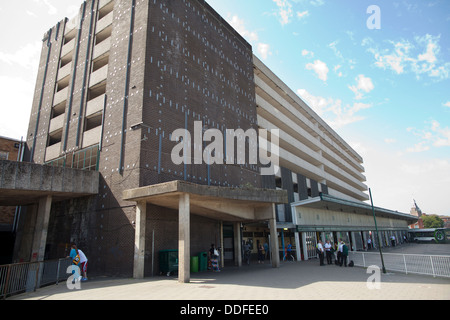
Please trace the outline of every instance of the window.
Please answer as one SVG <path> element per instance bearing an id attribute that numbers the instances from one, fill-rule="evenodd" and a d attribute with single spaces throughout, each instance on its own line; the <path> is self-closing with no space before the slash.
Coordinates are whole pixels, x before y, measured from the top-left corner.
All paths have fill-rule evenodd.
<path id="1" fill-rule="evenodd" d="M 99 151 L 99 147 L 97 144 L 96 146 L 90 147 L 86 149 L 79 151 L 73 154 L 73 162 L 72 167 L 77 169 L 86 170 L 97 171 L 98 169 Z"/>
<path id="2" fill-rule="evenodd" d="M 9 152 L 4 151 L 0 151 L 0 160 L 8 160 L 9 154 Z"/>

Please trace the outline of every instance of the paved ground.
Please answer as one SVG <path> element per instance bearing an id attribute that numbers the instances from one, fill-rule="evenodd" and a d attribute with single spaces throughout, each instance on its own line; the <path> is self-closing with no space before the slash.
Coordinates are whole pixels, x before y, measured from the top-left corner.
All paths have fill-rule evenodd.
<path id="1" fill-rule="evenodd" d="M 179 284 L 176 277 L 168 277 L 160 276 L 143 280 L 98 278 L 82 283 L 81 290 L 72 291 L 67 288 L 65 283 L 40 289 L 35 292 L 12 297 L 7 300 L 211 300 L 361 300 L 394 300 L 398 299 L 407 300 L 450 300 L 450 279 L 397 273 L 390 273 L 386 275 L 381 275 L 380 289 L 370 290 L 367 286 L 367 280 L 373 274 L 367 274 L 365 269 L 356 267 L 352 268 L 339 267 L 332 265 L 320 267 L 317 260 L 311 260 L 306 262 L 282 262 L 280 269 L 273 269 L 267 264 L 262 265 L 254 264 L 240 268 L 232 267 L 226 267 L 219 273 L 205 272 L 192 274 L 191 284 Z M 413 250 L 415 245 L 410 245 L 408 250 Z M 447 249 L 442 247 L 437 250 Z"/>

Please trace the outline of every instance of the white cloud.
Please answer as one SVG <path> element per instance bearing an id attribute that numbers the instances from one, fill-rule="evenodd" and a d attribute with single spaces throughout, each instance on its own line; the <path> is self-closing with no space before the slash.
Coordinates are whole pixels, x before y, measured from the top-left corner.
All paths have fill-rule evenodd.
<path id="1" fill-rule="evenodd" d="M 358 103 L 353 103 L 353 105 L 346 104 L 348 105 L 343 106 L 342 100 L 338 99 L 328 98 L 313 95 L 304 89 L 298 89 L 297 93 L 313 110 L 331 126 L 336 129 L 341 128 L 352 123 L 364 120 L 366 118 L 358 114 L 361 111 L 372 107 L 372 104 Z"/>
<path id="2" fill-rule="evenodd" d="M 323 0 L 311 0 L 310 3 L 315 6 L 320 6 L 324 5 L 325 1 Z"/>
<path id="3" fill-rule="evenodd" d="M 334 72 L 339 76 L 337 77 L 342 77 L 343 75 L 342 71 L 337 72 L 339 71 L 337 70 L 339 70 L 343 67 L 340 65 L 336 65 L 334 68 Z"/>
<path id="4" fill-rule="evenodd" d="M 258 43 L 257 47 L 257 51 L 261 56 L 263 60 L 267 59 L 269 55 L 271 55 L 270 49 L 270 45 L 268 44 L 262 43 Z"/>
<path id="5" fill-rule="evenodd" d="M 305 48 L 303 51 L 302 49 L 302 56 L 314 57 L 314 52 L 306 50 Z"/>
<path id="6" fill-rule="evenodd" d="M 443 105 L 450 108 L 450 101 L 448 101 L 448 102 Z"/>
<path id="7" fill-rule="evenodd" d="M 339 42 L 339 40 L 337 40 L 333 42 L 328 45 L 329 48 L 332 49 L 336 56 L 338 58 L 342 60 L 344 60 L 344 58 L 342 54 L 337 48 L 337 46 Z"/>
<path id="8" fill-rule="evenodd" d="M 28 44 L 13 53 L 0 52 L 0 61 L 1 61 L 10 65 L 17 65 L 24 68 L 29 69 L 36 69 L 39 63 L 40 54 L 42 47 L 42 42 L 36 41 L 36 42 Z"/>
<path id="9" fill-rule="evenodd" d="M 446 215 L 450 214 L 448 206 L 448 202 L 435 200 L 448 198 L 448 185 L 450 185 L 450 175 L 442 174 L 450 171 L 450 161 L 442 159 L 424 159 L 420 157 L 414 157 L 409 154 L 404 154 L 393 152 L 384 145 L 379 146 L 365 142 L 348 141 L 351 146 L 363 157 L 364 161 L 365 174 L 367 178 L 367 184 L 371 189 L 375 206 L 400 211 L 398 212 L 408 213 L 413 205 L 413 199 L 416 199 L 419 205 L 425 213 L 434 214 Z"/>
<path id="10" fill-rule="evenodd" d="M 244 20 L 240 19 L 237 15 L 233 15 L 230 21 L 230 19 L 229 18 L 229 22 L 232 27 L 242 36 L 251 42 L 256 41 L 258 41 L 258 34 L 254 31 L 249 31 L 245 28 L 245 24 Z"/>
<path id="11" fill-rule="evenodd" d="M 418 143 L 413 146 L 414 147 L 407 148 L 407 150 L 406 151 L 410 153 L 418 153 L 422 152 L 427 151 L 431 148 L 425 144 L 427 143 L 423 141 L 423 142 Z"/>
<path id="12" fill-rule="evenodd" d="M 396 42 L 392 41 L 388 41 L 393 48 L 391 49 L 379 49 L 375 44 L 373 40 L 369 38 L 365 38 L 362 42 L 362 46 L 369 46 L 367 51 L 373 54 L 375 59 L 375 66 L 384 69 L 391 69 L 398 75 L 410 72 L 414 73 L 417 79 L 424 75 L 437 80 L 444 80 L 450 78 L 450 62 L 439 61 L 440 45 L 439 46 L 440 36 L 433 36 L 428 34 L 421 37 L 416 36 L 413 43 L 407 40 L 403 40 Z"/>
<path id="13" fill-rule="evenodd" d="M 355 99 L 359 100 L 363 98 L 363 94 L 361 91 L 368 93 L 375 89 L 372 81 L 371 78 L 365 77 L 364 75 L 360 74 L 355 80 L 357 81 L 357 85 L 351 86 L 349 86 L 349 89 L 355 93 Z"/>
<path id="14" fill-rule="evenodd" d="M 309 16 L 309 11 L 305 11 L 301 12 L 297 12 L 297 17 L 300 19 L 302 19 L 308 16 Z"/>
<path id="15" fill-rule="evenodd" d="M 436 120 L 432 120 L 426 128 L 422 130 L 418 130 L 414 128 L 408 128 L 407 131 L 420 138 L 422 140 L 411 148 L 407 148 L 407 152 L 421 152 L 430 150 L 432 146 L 437 148 L 446 147 L 450 147 L 450 127 L 442 127 L 440 123 Z"/>
<path id="16" fill-rule="evenodd" d="M 260 55 L 263 60 L 267 59 L 269 55 L 271 55 L 270 49 L 270 45 L 265 43 L 259 42 L 259 37 L 257 31 L 249 31 L 245 26 L 245 21 L 241 19 L 236 15 L 229 15 L 227 19 L 230 24 L 235 30 L 255 47 L 256 47 L 256 52 Z"/>
<path id="17" fill-rule="evenodd" d="M 12 77 L 0 76 L 0 96 L 2 96 L 2 102 L 0 122 L 0 136 L 4 136 L 19 139 L 22 137 L 26 138 L 28 127 L 28 121 L 30 113 L 34 91 L 34 83 L 24 80 L 19 77 Z"/>
<path id="18" fill-rule="evenodd" d="M 39 3 L 38 4 L 47 6 L 48 10 L 48 14 L 51 15 L 56 15 L 58 12 L 57 8 L 51 4 L 49 0 L 34 0 L 35 3 Z"/>
<path id="19" fill-rule="evenodd" d="M 386 144 L 393 144 L 397 142 L 396 139 L 391 138 L 388 138 L 384 139 L 384 140 Z"/>
<path id="20" fill-rule="evenodd" d="M 327 80 L 329 69 L 326 64 L 326 63 L 319 60 L 315 60 L 314 63 L 310 63 L 306 65 L 306 69 L 309 70 L 313 70 L 317 75 L 319 79 L 325 82 L 327 81 Z"/>
<path id="21" fill-rule="evenodd" d="M 278 10 L 277 14 L 279 17 L 280 22 L 283 26 L 289 23 L 291 18 L 293 17 L 293 13 L 292 4 L 287 0 L 273 0 L 276 4 L 278 8 Z"/>

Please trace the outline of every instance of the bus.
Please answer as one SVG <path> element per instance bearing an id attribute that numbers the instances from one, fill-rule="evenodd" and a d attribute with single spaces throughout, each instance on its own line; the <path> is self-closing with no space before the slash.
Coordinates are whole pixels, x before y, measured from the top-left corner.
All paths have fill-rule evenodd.
<path id="1" fill-rule="evenodd" d="M 444 243 L 450 243 L 450 228 L 432 228 L 430 229 L 412 229 L 408 231 L 410 240 L 417 243 L 423 242 Z"/>

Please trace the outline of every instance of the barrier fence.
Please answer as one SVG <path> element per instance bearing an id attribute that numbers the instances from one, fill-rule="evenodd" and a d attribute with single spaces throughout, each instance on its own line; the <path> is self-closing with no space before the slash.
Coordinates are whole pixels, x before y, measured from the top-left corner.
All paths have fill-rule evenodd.
<path id="1" fill-rule="evenodd" d="M 71 266 L 71 259 L 61 259 L 57 260 L 52 260 L 41 262 L 24 263 L 4 265 L 0 265 L 0 299 L 4 299 L 9 296 L 21 293 L 35 291 L 36 289 L 47 285 L 54 284 L 68 279 L 70 275 L 67 272 L 68 267 Z"/>
<path id="2" fill-rule="evenodd" d="M 450 256 L 424 255 L 400 254 L 383 253 L 383 259 L 386 270 L 414 274 L 429 275 L 435 277 L 443 277 L 450 278 Z M 379 253 L 355 252 L 349 252 L 348 261 L 353 260 L 355 266 L 367 267 L 374 266 L 382 267 L 381 257 Z"/>

